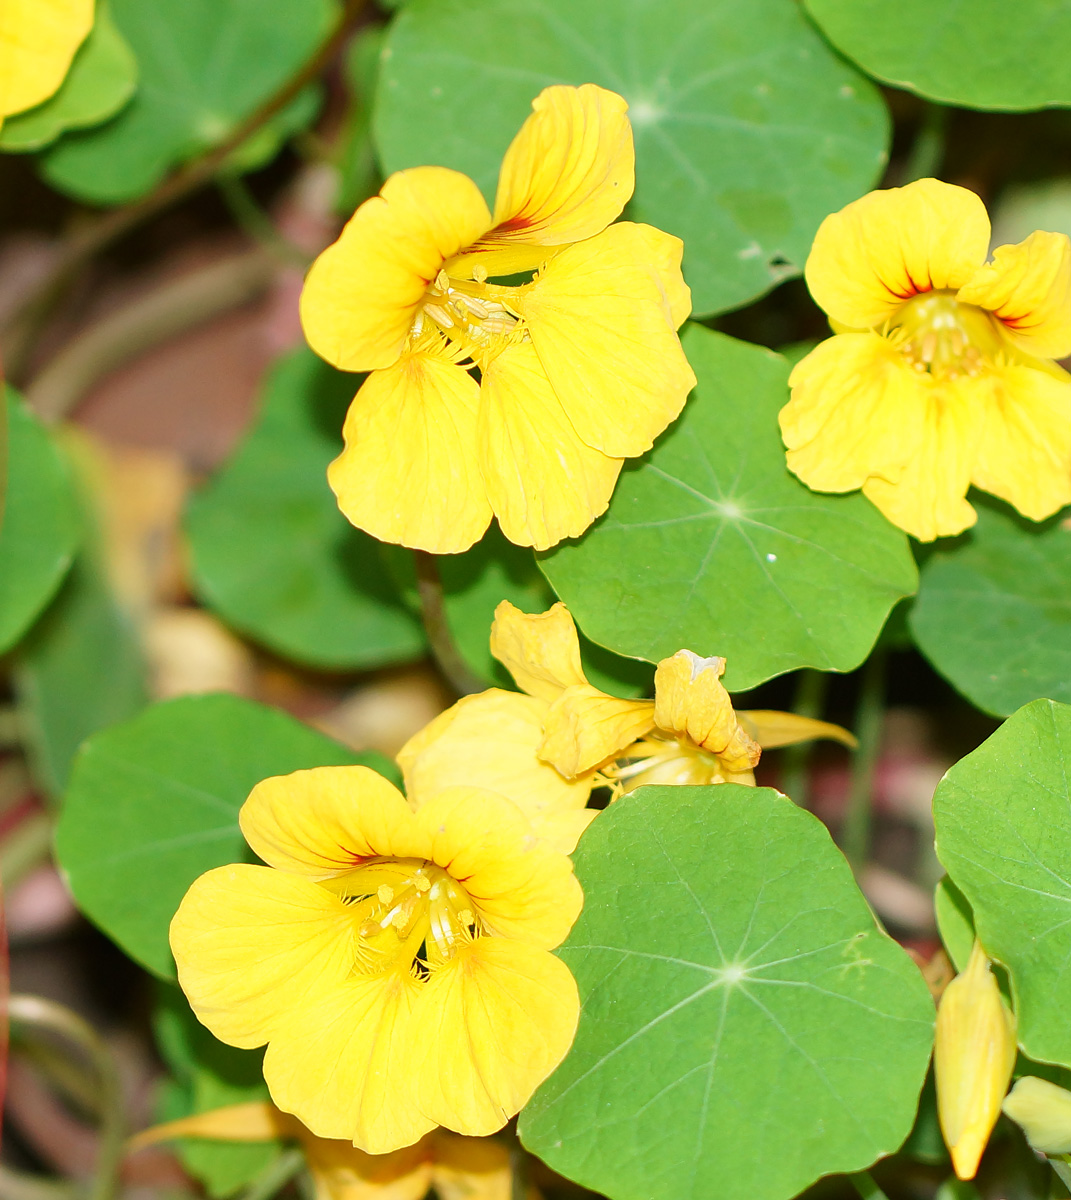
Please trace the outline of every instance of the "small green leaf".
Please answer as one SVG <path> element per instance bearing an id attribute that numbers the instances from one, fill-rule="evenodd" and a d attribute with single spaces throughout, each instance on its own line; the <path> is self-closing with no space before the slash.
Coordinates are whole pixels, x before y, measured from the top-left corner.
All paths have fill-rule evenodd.
<path id="1" fill-rule="evenodd" d="M 1071 510 L 1039 526 L 972 495 L 978 511 L 977 525 L 954 544 L 935 550 L 922 567 L 918 598 L 908 617 L 917 646 L 941 674 L 978 707 L 991 714 L 1004 716 L 1039 696 L 1071 702 L 1071 529 L 1065 521 Z"/>
<path id="2" fill-rule="evenodd" d="M 68 465 L 47 431 L 12 392 L 7 399 L 7 482 L 0 526 L 0 654 L 5 653 L 19 640 L 56 591 L 69 568 L 80 537 L 80 523 Z"/>
<path id="3" fill-rule="evenodd" d="M 946 874 L 936 885 L 934 897 L 935 916 L 941 940 L 950 960 L 957 971 L 966 970 L 975 937 L 975 929 L 970 904 L 952 881 Z"/>
<path id="4" fill-rule="evenodd" d="M 886 159 L 887 115 L 874 86 L 831 52 L 792 0 L 752 0 L 744 5 L 726 0 L 542 0 L 411 0 L 393 21 L 383 60 L 373 128 L 386 171 L 430 163 L 452 167 L 473 177 L 490 200 L 504 152 L 543 86 L 592 82 L 621 93 L 628 100 L 636 144 L 637 186 L 628 216 L 680 236 L 685 244 L 684 268 L 698 315 L 731 309 L 761 295 L 787 276 L 799 274 L 820 221 L 873 185 Z"/>
<path id="5" fill-rule="evenodd" d="M 944 103 L 983 109 L 1024 110 L 1071 104 L 1071 81 L 1066 68 L 1071 51 L 1071 7 L 1058 0 L 948 0 L 935 7 L 931 0 L 906 0 L 892 5 L 885 0 L 805 0 L 808 11 L 834 46 L 880 80 Z"/>
<path id="6" fill-rule="evenodd" d="M 988 955 L 1007 968 L 1015 1003 L 1021 1045 L 1025 1053 L 1038 1060 L 1071 1066 L 1071 1029 L 1066 1018 L 1066 1000 L 1071 978 L 1071 707 L 1039 699 L 1016 712 L 976 750 L 952 767 L 934 793 L 937 855 L 972 911 L 977 934 Z"/>
<path id="7" fill-rule="evenodd" d="M 392 763 L 374 752 L 357 754 L 279 711 L 227 694 L 184 697 L 155 705 L 128 722 L 106 729 L 88 741 L 76 761 L 57 832 L 57 854 L 79 907 L 131 956 L 163 978 L 175 977 L 167 927 L 184 893 L 195 878 L 216 866 L 253 859 L 238 827 L 238 811 L 255 784 L 264 778 L 322 765 L 366 764 L 396 782 L 400 779 Z"/>
<path id="8" fill-rule="evenodd" d="M 893 604 L 916 589 L 917 573 L 905 537 L 861 496 L 830 496 L 811 492 L 788 473 L 776 415 L 787 400 L 787 363 L 772 352 L 690 325 L 683 342 L 700 382 L 681 417 L 644 461 L 625 467 L 606 516 L 577 543 L 565 543 L 539 558 L 543 571 L 589 637 L 621 654 L 656 661 L 683 649 L 727 658 L 726 686 L 739 692 L 799 666 L 844 672 L 858 666 L 872 647 Z"/>
<path id="9" fill-rule="evenodd" d="M 576 870 L 585 892 L 584 911 L 559 953 L 575 975 L 583 1002 L 579 1028 L 571 1053 L 521 1113 L 521 1136 L 552 1168 L 617 1200 L 670 1196 L 686 1200 L 787 1200 L 825 1173 L 856 1171 L 898 1148 L 912 1126 L 932 1044 L 933 1004 L 920 973 L 904 952 L 879 929 L 845 862 L 820 821 L 771 789 L 720 787 L 644 787 L 598 816 L 576 850 Z"/>
<path id="10" fill-rule="evenodd" d="M 98 125 L 114 115 L 128 102 L 135 90 L 138 68 L 133 52 L 112 20 L 109 8 L 102 3 L 98 5 L 93 29 L 76 53 L 66 77 L 57 92 L 33 109 L 5 118 L 0 129 L 0 150 L 14 152 L 38 150 L 54 141 L 65 131 Z"/>
<path id="11" fill-rule="evenodd" d="M 303 348 L 281 360 L 268 380 L 261 417 L 231 460 L 191 502 L 187 519 L 195 590 L 225 621 L 287 658 L 329 670 L 361 669 L 411 660 L 423 654 L 424 636 L 418 621 L 402 602 L 371 537 L 350 526 L 339 510 L 325 478 L 326 467 L 339 451 L 343 417 L 357 386 L 352 376 L 335 371 Z"/>

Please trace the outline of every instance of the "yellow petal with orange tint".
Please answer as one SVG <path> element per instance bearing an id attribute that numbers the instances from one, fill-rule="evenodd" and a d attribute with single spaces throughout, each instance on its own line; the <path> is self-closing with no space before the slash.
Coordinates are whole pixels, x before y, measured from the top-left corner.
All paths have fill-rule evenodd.
<path id="1" fill-rule="evenodd" d="M 824 220 L 818 230 L 804 272 L 812 296 L 831 318 L 850 328 L 865 329 L 882 325 L 906 299 L 927 290 L 963 288 L 986 259 L 990 235 L 989 219 L 981 199 L 970 190 L 933 179 L 920 179 L 903 187 L 870 192 Z"/>
<path id="2" fill-rule="evenodd" d="M 509 1151 L 505 1145 L 490 1138 L 475 1138 L 458 1135 L 439 1130 L 430 1135 L 434 1149 L 433 1183 L 438 1200 L 511 1200 L 513 1179 Z"/>
<path id="3" fill-rule="evenodd" d="M 431 1186 L 433 1169 L 431 1134 L 426 1135 L 414 1144 L 386 1154 L 369 1154 L 357 1148 L 348 1140 L 318 1138 L 306 1130 L 302 1140 L 308 1166 L 316 1188 L 316 1200 L 423 1200 Z"/>
<path id="4" fill-rule="evenodd" d="M 437 553 L 460 553 L 479 540 L 491 521 L 491 509 L 477 462 L 477 424 L 481 390 L 469 372 L 440 352 L 442 344 L 425 339 L 418 350 L 406 353 L 392 366 L 369 375 L 351 405 L 342 430 L 346 448 L 328 469 L 328 481 L 347 520 L 379 539 Z"/>
<path id="5" fill-rule="evenodd" d="M 297 1136 L 301 1126 L 292 1116 L 283 1113 L 267 1101 L 251 1101 L 202 1112 L 153 1126 L 136 1134 L 127 1141 L 127 1148 L 131 1151 L 166 1140 L 189 1137 L 233 1141 L 269 1141 L 281 1138 Z"/>
<path id="6" fill-rule="evenodd" d="M 491 224 L 490 213 L 476 184 L 458 172 L 439 167 L 420 167 L 391 174 L 378 194 L 359 206 L 337 240 L 316 259 L 307 276 L 300 303 L 301 322 L 309 344 L 323 359 L 344 370 L 361 371 L 391 366 L 400 356 L 429 284 L 435 279 L 444 262 L 487 231 Z"/>
<path id="7" fill-rule="evenodd" d="M 240 811 L 239 824 L 248 843 L 261 859 L 280 870 L 317 879 L 326 879 L 351 871 L 360 859 L 379 855 L 403 857 L 415 854 L 413 814 L 401 793 L 388 781 L 370 768 L 355 765 L 320 767 L 267 778 L 256 785 Z"/>
<path id="8" fill-rule="evenodd" d="M 530 695 L 549 701 L 555 700 L 564 689 L 587 681 L 582 668 L 578 636 L 575 624 L 565 605 L 559 601 L 542 614 L 526 614 L 507 600 L 502 600 L 496 608 L 490 636 L 490 652 L 505 666 L 521 689 Z"/>
<path id="9" fill-rule="evenodd" d="M 855 736 L 841 726 L 794 713 L 769 710 L 742 710 L 737 713 L 737 717 L 746 731 L 764 750 L 796 744 L 815 739 L 831 739 L 853 749 L 858 744 Z"/>
<path id="10" fill-rule="evenodd" d="M 696 381 L 667 312 L 680 305 L 680 297 L 671 298 L 659 273 L 665 257 L 650 254 L 648 235 L 623 222 L 586 241 L 567 247 L 551 259 L 532 283 L 519 290 L 513 304 L 526 321 L 532 341 L 547 376 L 577 434 L 589 446 L 611 456 L 630 457 L 644 453 L 681 410 Z"/>
<path id="11" fill-rule="evenodd" d="M 607 508 L 623 461 L 593 449 L 578 437 L 531 344 L 523 343 L 508 347 L 483 369 L 481 406 L 478 427 L 479 464 L 487 499 L 506 537 L 516 544 L 542 550 L 583 533 Z"/>
<path id="12" fill-rule="evenodd" d="M 544 722 L 544 738 L 538 755 L 569 779 L 593 770 L 651 730 L 653 725 L 654 703 L 648 700 L 627 700 L 607 695 L 585 682 L 569 688 L 551 705 Z"/>
<path id="13" fill-rule="evenodd" d="M 285 1024 L 273 1034 L 262 1067 L 274 1102 L 285 1112 L 292 1113 L 320 1138 L 345 1138 L 369 1154 L 385 1154 L 415 1142 L 438 1123 L 420 1112 L 412 1085 L 426 1055 L 427 1020 L 416 1015 L 422 991 L 420 983 L 409 972 L 391 971 L 376 975 L 354 975 L 330 988 L 323 988 L 294 1007 Z"/>
<path id="14" fill-rule="evenodd" d="M 5 0 L 0 7 L 0 119 L 36 106 L 54 94 L 65 78 L 75 53 L 92 28 L 94 17 L 94 0 Z"/>
<path id="15" fill-rule="evenodd" d="M 751 739 L 738 722 L 728 693 L 719 680 L 725 669 L 725 659 L 719 657 L 701 658 L 686 649 L 658 663 L 655 674 L 654 722 L 659 729 L 679 737 L 685 736 L 702 749 L 718 756 L 728 770 L 738 772 L 750 770 L 758 763 L 761 753 L 759 745 Z"/>
<path id="16" fill-rule="evenodd" d="M 422 1112 L 436 1122 L 463 1134 L 484 1135 L 500 1129 L 527 1101 L 538 1086 L 565 1057 L 575 1034 L 580 1005 L 575 982 L 566 965 L 548 952 L 503 938 L 479 938 L 432 976 L 419 997 L 417 1016 L 426 1033 L 426 1056 L 414 1065 L 418 1075 L 414 1082 Z"/>
<path id="17" fill-rule="evenodd" d="M 1071 241 L 1065 234 L 1036 231 L 1019 244 L 1002 246 L 993 251 L 993 262 L 980 268 L 960 290 L 956 299 L 990 310 L 1001 320 L 1011 340 L 1022 349 L 1035 356 L 1056 359 L 1071 353 Z"/>
<path id="18" fill-rule="evenodd" d="M 170 940 L 181 986 L 199 1020 L 224 1042 L 247 1049 L 263 1045 L 288 1018 L 292 1008 L 310 1003 L 321 991 L 341 982 L 351 970 L 355 955 L 355 933 L 351 916 L 338 898 L 308 879 L 254 865 L 236 864 L 211 870 L 193 882 L 170 925 Z"/>

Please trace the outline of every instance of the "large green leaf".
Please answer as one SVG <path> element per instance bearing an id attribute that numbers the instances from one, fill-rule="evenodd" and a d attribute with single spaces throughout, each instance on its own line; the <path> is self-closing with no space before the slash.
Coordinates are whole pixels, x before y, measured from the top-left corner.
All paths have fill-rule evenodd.
<path id="1" fill-rule="evenodd" d="M 977 525 L 949 548 L 937 549 L 922 567 L 918 598 L 909 615 L 911 631 L 921 651 L 952 684 L 982 710 L 1003 717 L 1039 696 L 1071 702 L 1071 531 L 1059 515 L 1040 527 L 982 500 Z"/>
<path id="2" fill-rule="evenodd" d="M 66 77 L 57 92 L 41 104 L 28 111 L 5 118 L 0 129 L 0 150 L 15 152 L 37 150 L 51 143 L 67 130 L 97 125 L 117 113 L 133 95 L 137 79 L 138 67 L 132 51 L 112 20 L 108 6 L 102 3 L 98 5 L 93 29 L 76 53 Z"/>
<path id="3" fill-rule="evenodd" d="M 787 1200 L 823 1174 L 858 1170 L 896 1149 L 910 1131 L 930 1052 L 934 1007 L 921 975 L 905 953 L 879 929 L 846 864 L 821 822 L 773 790 L 724 786 L 644 788 L 608 808 L 584 835 L 574 861 L 586 896 L 582 915 L 559 953 L 576 977 L 583 1003 L 578 1033 L 570 1054 L 522 1112 L 521 1138 L 558 1171 L 617 1200 L 709 1200 Z"/>
<path id="4" fill-rule="evenodd" d="M 134 100 L 106 125 L 66 135 L 42 154 L 41 167 L 45 178 L 57 188 L 91 203 L 112 204 L 133 199 L 151 189 L 173 167 L 224 141 L 234 128 L 284 85 L 322 41 L 338 12 L 337 0 L 289 0 L 284 4 L 268 4 L 255 0 L 111 0 L 114 20 L 136 55 L 141 75 Z M 238 154 L 238 165 L 248 169 L 270 158 L 283 137 L 310 122 L 319 103 L 315 90 L 307 90 L 278 115 Z"/>
<path id="5" fill-rule="evenodd" d="M 335 371 L 303 348 L 280 361 L 267 383 L 261 417 L 232 460 L 191 503 L 187 522 L 195 587 L 203 599 L 229 623 L 284 656 L 322 668 L 341 670 L 371 667 L 413 659 L 423 653 L 424 637 L 418 621 L 403 604 L 383 565 L 374 539 L 350 526 L 339 511 L 326 480 L 326 467 L 340 449 L 343 416 L 356 388 L 354 377 Z"/>
<path id="6" fill-rule="evenodd" d="M 7 480 L 0 524 L 0 655 L 15 645 L 56 591 L 71 563 L 80 535 L 79 519 L 68 467 L 64 457 L 48 433 L 12 392 L 7 402 Z"/>
<path id="7" fill-rule="evenodd" d="M 762 294 L 787 275 L 799 274 L 820 220 L 872 186 L 886 158 L 887 117 L 874 87 L 828 49 L 792 0 L 618 0 L 541 0 L 411 0 L 396 18 L 384 53 L 374 130 L 387 171 L 426 163 L 450 166 L 468 173 L 491 198 L 501 158 L 539 91 L 547 85 L 593 82 L 622 93 L 630 105 L 637 155 L 637 188 L 628 215 L 684 238 L 685 268 L 697 314 L 728 310 Z"/>
<path id="8" fill-rule="evenodd" d="M 1007 967 L 1015 1002 L 1021 1046 L 1031 1058 L 1071 1066 L 1071 1034 L 1066 1003 L 1071 977 L 1071 706 L 1038 699 L 1015 713 L 983 745 L 952 767 L 936 790 L 934 804 L 938 856 L 972 911 L 976 931 L 988 955 Z"/>
<path id="9" fill-rule="evenodd" d="M 893 5 L 884 0 L 804 0 L 808 10 L 832 43 L 876 78 L 937 100 L 966 107 L 1019 110 L 1071 104 L 1071 79 L 1066 68 L 1071 51 L 1071 6 L 1064 0 L 960 0 L 903 0 Z"/>
<path id="10" fill-rule="evenodd" d="M 398 781 L 393 764 L 375 752 L 357 754 L 281 712 L 234 696 L 219 694 L 176 699 L 153 706 L 130 721 L 106 729 L 88 741 L 76 761 L 57 832 L 56 849 L 79 907 L 129 954 L 165 979 L 175 976 L 167 929 L 184 893 L 195 878 L 213 867 L 252 858 L 238 826 L 238 811 L 255 784 L 265 778 L 315 766 L 363 763 Z"/>
<path id="11" fill-rule="evenodd" d="M 726 687 L 743 691 L 770 677 L 803 666 L 842 671 L 854 668 L 867 656 L 894 602 L 915 590 L 917 574 L 905 537 L 861 496 L 829 496 L 811 492 L 788 473 L 776 415 L 787 399 L 787 362 L 771 352 L 692 325 L 685 333 L 685 347 L 700 382 L 682 417 L 644 461 L 625 468 L 605 517 L 579 542 L 564 544 L 539 558 L 544 571 L 589 638 L 621 654 L 655 661 L 682 649 L 727 657 Z"/>

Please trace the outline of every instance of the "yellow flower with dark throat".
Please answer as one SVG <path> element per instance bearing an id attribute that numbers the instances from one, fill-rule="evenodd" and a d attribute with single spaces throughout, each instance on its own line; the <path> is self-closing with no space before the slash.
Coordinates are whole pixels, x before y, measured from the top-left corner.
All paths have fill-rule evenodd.
<path id="1" fill-rule="evenodd" d="M 1008 502 L 1026 517 L 1040 521 L 1071 502 L 1071 377 L 1052 361 L 1071 353 L 1071 241 L 1063 234 L 1036 232 L 1019 244 L 998 247 L 987 263 L 991 227 L 983 203 L 972 191 L 926 178 L 898 189 L 872 192 L 822 222 L 806 267 L 807 286 L 837 332 L 800 361 L 790 376 L 791 400 L 779 416 L 790 468 L 809 488 L 829 492 L 862 491 L 892 522 L 922 541 L 959 533 L 976 522 L 976 513 L 965 497 L 971 484 Z"/>
<path id="2" fill-rule="evenodd" d="M 0 119 L 36 107 L 54 94 L 64 80 L 76 51 L 91 29 L 94 15 L 94 0 L 5 0 L 0 6 Z"/>
<path id="3" fill-rule="evenodd" d="M 411 793 L 409 803 L 389 782 L 365 767 L 304 770 L 258 783 L 240 812 L 245 839 L 267 866 L 236 864 L 209 871 L 191 885 L 171 925 L 171 942 L 182 987 L 199 1019 L 224 1043 L 251 1048 L 267 1044 L 263 1071 L 274 1101 L 320 1137 L 346 1140 L 374 1155 L 409 1145 L 438 1125 L 476 1136 L 499 1130 L 565 1056 L 574 1035 L 580 1005 L 570 970 L 550 952 L 565 938 L 581 909 L 582 894 L 568 857 L 545 846 L 519 808 L 504 797 L 472 787 L 432 787 Z"/>
<path id="4" fill-rule="evenodd" d="M 310 345 L 319 355 L 342 370 L 370 372 L 351 406 L 344 425 L 345 450 L 329 469 L 329 481 L 348 520 L 382 540 L 440 553 L 464 551 L 481 537 L 494 515 L 510 541 L 542 549 L 583 532 L 607 507 L 624 459 L 643 454 L 680 411 L 695 380 L 675 334 L 692 304 L 680 272 L 682 242 L 647 225 L 615 221 L 634 190 L 634 152 L 626 102 L 617 94 L 589 85 L 547 87 L 504 156 L 493 215 L 470 178 L 442 167 L 423 167 L 397 172 L 354 214 L 338 240 L 312 264 L 301 299 L 301 319 Z M 535 270 L 530 282 L 495 282 Z"/>
<path id="5" fill-rule="evenodd" d="M 751 785 L 763 747 L 783 746 L 822 736 L 854 746 L 855 738 L 839 726 L 790 713 L 762 710 L 736 712 L 721 680 L 726 660 L 683 650 L 657 664 L 654 700 L 619 699 L 590 685 L 583 671 L 577 629 L 565 605 L 558 603 L 545 613 L 528 615 L 505 600 L 497 607 L 491 635 L 491 651 L 507 668 L 524 694 L 495 689 L 463 698 L 408 741 L 397 757 L 410 790 L 424 788 L 429 781 L 452 782 L 467 776 L 472 782 L 508 796 L 528 814 L 537 833 L 553 847 L 570 853 L 597 811 L 586 807 L 593 788 L 608 786 L 615 798 L 646 784 L 699 785 L 729 782 Z"/>

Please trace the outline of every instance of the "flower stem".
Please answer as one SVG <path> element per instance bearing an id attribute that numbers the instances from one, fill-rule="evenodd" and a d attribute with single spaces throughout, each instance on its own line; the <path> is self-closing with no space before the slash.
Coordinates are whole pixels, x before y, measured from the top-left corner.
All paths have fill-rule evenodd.
<path id="1" fill-rule="evenodd" d="M 782 753 L 782 790 L 801 808 L 809 808 L 809 763 L 814 744 L 812 740 L 799 744 L 785 747 Z M 798 715 L 816 719 L 821 717 L 824 710 L 829 684 L 829 673 L 806 668 L 798 672 L 792 711 Z"/>
<path id="2" fill-rule="evenodd" d="M 861 1171 L 847 1176 L 863 1200 L 888 1200 L 886 1194 L 877 1184 L 868 1171 Z"/>
<path id="3" fill-rule="evenodd" d="M 423 622 L 433 656 L 443 675 L 458 694 L 462 696 L 484 690 L 486 685 L 468 667 L 456 645 L 447 620 L 441 576 L 434 554 L 421 550 L 414 550 L 414 557 L 419 595 Z"/>
<path id="4" fill-rule="evenodd" d="M 902 184 L 937 175 L 945 156 L 945 142 L 949 111 L 944 105 L 927 102 L 904 169 Z"/>
<path id="5" fill-rule="evenodd" d="M 305 1164 L 305 1156 L 300 1148 L 295 1147 L 286 1150 L 270 1162 L 239 1196 L 238 1200 L 268 1200 L 275 1195 L 301 1171 Z"/>
<path id="6" fill-rule="evenodd" d="M 841 831 L 841 848 L 856 873 L 866 864 L 870 847 L 873 781 L 883 727 L 887 658 L 887 651 L 880 647 L 874 650 L 862 670 L 861 686 L 856 708 L 855 731 L 859 743 L 853 761 L 847 810 Z"/>
<path id="7" fill-rule="evenodd" d="M 1060 1158 L 1049 1158 L 1048 1161 L 1053 1171 L 1063 1184 L 1071 1191 L 1071 1167 L 1067 1162 Z"/>

